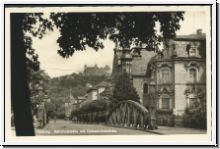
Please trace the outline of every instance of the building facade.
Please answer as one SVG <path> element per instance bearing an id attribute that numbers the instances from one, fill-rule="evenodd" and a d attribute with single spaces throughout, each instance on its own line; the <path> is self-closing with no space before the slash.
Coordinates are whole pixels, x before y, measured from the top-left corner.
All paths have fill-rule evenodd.
<path id="1" fill-rule="evenodd" d="M 111 70 L 109 66 L 107 65 L 104 67 L 99 67 L 95 64 L 94 66 L 90 67 L 86 65 L 84 67 L 84 73 L 83 71 L 84 75 L 89 76 L 110 76 L 111 72 Z"/>
<path id="2" fill-rule="evenodd" d="M 148 109 L 152 110 L 157 120 L 157 124 L 162 125 L 167 125 L 171 126 L 176 125 L 182 125 L 182 116 L 186 108 L 191 105 L 194 101 L 198 100 L 198 94 L 206 94 L 206 40 L 205 35 L 199 29 L 196 34 L 189 35 L 185 36 L 178 36 L 172 40 L 168 40 L 164 42 L 164 49 L 157 53 L 148 51 L 141 50 L 137 52 L 130 51 L 130 58 L 126 62 L 122 62 L 128 50 L 125 52 L 122 50 L 118 52 L 115 52 L 117 58 L 118 64 L 118 71 L 128 70 L 130 71 L 125 71 L 130 74 L 132 82 L 138 93 L 140 97 L 140 102 Z"/>

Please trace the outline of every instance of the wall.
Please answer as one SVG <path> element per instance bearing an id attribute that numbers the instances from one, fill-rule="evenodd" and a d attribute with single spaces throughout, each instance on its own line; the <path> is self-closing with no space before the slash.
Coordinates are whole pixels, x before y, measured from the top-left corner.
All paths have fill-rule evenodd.
<path id="1" fill-rule="evenodd" d="M 98 87 L 98 94 L 102 93 L 105 89 L 105 87 Z"/>
<path id="2" fill-rule="evenodd" d="M 186 89 L 186 85 L 188 78 L 188 74 L 184 66 L 184 63 L 180 61 L 176 61 L 174 65 L 175 69 L 174 67 L 175 73 L 175 97 L 174 114 L 178 115 L 182 115 L 185 109 L 187 102 L 186 97 L 184 93 Z"/>
<path id="3" fill-rule="evenodd" d="M 97 88 L 97 99 L 100 99 L 100 93 L 102 93 L 105 89 L 105 87 L 101 87 L 101 86 Z"/>
<path id="4" fill-rule="evenodd" d="M 93 90 L 92 93 L 92 100 L 97 100 L 97 94 L 98 94 L 96 90 Z"/>
<path id="5" fill-rule="evenodd" d="M 206 77 L 205 70 L 205 62 L 198 61 L 194 63 L 196 63 L 198 64 L 197 73 L 197 82 L 192 84 L 192 83 L 189 82 L 189 73 L 185 65 L 191 62 L 192 61 L 175 61 L 175 99 L 175 114 L 177 115 L 181 115 L 185 112 L 184 111 L 187 106 L 187 99 L 185 93 L 186 89 L 190 86 L 193 86 L 201 88 L 201 89 L 206 87 L 205 81 L 206 83 L 205 75 Z M 204 88 L 203 91 L 205 92 Z"/>

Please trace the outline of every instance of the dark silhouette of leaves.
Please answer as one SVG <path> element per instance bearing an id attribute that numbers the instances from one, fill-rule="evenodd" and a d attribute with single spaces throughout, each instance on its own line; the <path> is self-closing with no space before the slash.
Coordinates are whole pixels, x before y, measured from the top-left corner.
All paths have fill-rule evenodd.
<path id="1" fill-rule="evenodd" d="M 80 51 L 85 50 L 87 46 L 95 49 L 96 50 L 104 48 L 101 40 L 109 38 L 115 42 L 119 42 L 119 45 L 124 48 L 129 47 L 133 43 L 137 46 L 141 46 L 145 43 L 147 50 L 158 50 L 158 46 L 163 38 L 171 38 L 175 37 L 175 31 L 180 28 L 179 21 L 183 19 L 183 12 L 140 12 L 128 13 L 123 13 L 56 13 L 52 13 L 50 17 L 54 22 L 55 26 L 60 29 L 61 35 L 57 41 L 59 44 L 60 48 L 58 52 L 61 56 L 67 58 L 70 56 L 72 56 L 75 51 Z M 160 21 L 162 36 L 156 34 L 155 25 L 156 21 Z"/>
<path id="2" fill-rule="evenodd" d="M 133 85 L 130 80 L 130 76 L 125 72 L 123 72 L 123 73 L 119 75 L 115 83 L 115 86 L 113 92 L 113 100 L 116 102 L 118 102 L 126 100 L 132 100 L 138 102 L 139 102 L 140 97 L 138 95 L 136 90 L 133 86 Z"/>

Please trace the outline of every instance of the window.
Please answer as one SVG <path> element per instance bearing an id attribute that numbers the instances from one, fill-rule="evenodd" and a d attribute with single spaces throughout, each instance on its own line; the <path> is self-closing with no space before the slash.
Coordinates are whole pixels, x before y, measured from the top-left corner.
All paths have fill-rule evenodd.
<path id="1" fill-rule="evenodd" d="M 161 79 L 162 83 L 168 83 L 170 81 L 169 78 L 170 77 L 169 74 L 169 69 L 163 69 L 161 73 L 162 73 L 162 79 L 161 77 L 162 81 Z"/>
<path id="2" fill-rule="evenodd" d="M 196 56 L 196 49 L 190 49 L 189 52 L 189 56 Z"/>
<path id="3" fill-rule="evenodd" d="M 197 81 L 197 74 L 196 69 L 192 68 L 190 69 L 189 70 L 189 81 L 193 83 Z"/>
<path id="4" fill-rule="evenodd" d="M 170 108 L 169 103 L 170 105 L 169 101 L 169 98 L 162 98 L 162 109 L 169 109 Z"/>
<path id="5" fill-rule="evenodd" d="M 144 83 L 144 87 L 143 91 L 144 93 L 148 93 L 148 84 L 146 83 Z"/>

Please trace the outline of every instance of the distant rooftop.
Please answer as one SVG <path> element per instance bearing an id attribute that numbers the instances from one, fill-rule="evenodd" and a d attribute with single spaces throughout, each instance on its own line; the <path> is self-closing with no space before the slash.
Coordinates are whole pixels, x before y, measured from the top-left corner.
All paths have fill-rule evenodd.
<path id="1" fill-rule="evenodd" d="M 96 85 L 95 87 L 105 87 L 109 84 L 105 81 L 102 81 L 102 82 Z"/>
<path id="2" fill-rule="evenodd" d="M 77 99 L 80 100 L 86 100 L 85 96 L 78 96 Z"/>
<path id="3" fill-rule="evenodd" d="M 89 89 L 88 88 L 87 93 L 89 93 L 94 90 L 97 90 L 97 88 L 93 87 Z"/>
<path id="4" fill-rule="evenodd" d="M 196 34 L 184 35 L 180 35 L 176 36 L 175 40 L 205 40 L 206 38 L 206 34 L 201 32 L 203 31 L 200 29 L 198 29 Z"/>
<path id="5" fill-rule="evenodd" d="M 105 87 L 109 86 L 109 83 L 105 81 L 103 81 L 101 82 L 95 86 L 87 90 L 87 94 L 88 93 L 94 90 L 98 90 L 96 89 L 100 87 Z"/>

